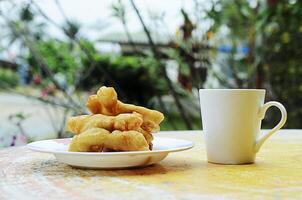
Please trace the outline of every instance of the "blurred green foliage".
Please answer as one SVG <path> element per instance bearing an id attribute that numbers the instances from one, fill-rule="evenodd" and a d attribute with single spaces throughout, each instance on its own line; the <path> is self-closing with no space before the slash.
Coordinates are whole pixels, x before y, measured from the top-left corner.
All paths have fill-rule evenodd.
<path id="1" fill-rule="evenodd" d="M 158 71 L 159 66 L 157 62 L 151 57 L 122 56 L 102 55 L 98 55 L 96 59 L 97 66 L 91 71 L 92 76 L 88 76 L 82 81 L 81 88 L 86 90 L 88 89 L 95 88 L 95 89 L 101 85 L 111 85 L 109 78 L 114 81 L 127 96 L 122 99 L 135 104 L 146 106 L 151 106 L 150 104 L 156 96 L 160 96 L 167 93 L 166 82 L 159 76 Z M 84 66 L 89 66 L 92 64 L 87 60 L 88 63 L 84 64 Z M 107 75 L 105 76 L 103 71 L 107 71 Z"/>
<path id="2" fill-rule="evenodd" d="M 4 69 L 0 67 L 0 89 L 10 88 L 15 87 L 19 84 L 20 79 L 18 75 L 15 71 L 8 69 Z"/>
<path id="3" fill-rule="evenodd" d="M 82 52 L 73 50 L 70 44 L 66 42 L 60 41 L 53 39 L 48 40 L 36 40 L 35 46 L 39 52 L 43 59 L 49 67 L 53 73 L 61 73 L 65 76 L 67 80 L 66 80 L 68 84 L 73 84 L 75 77 L 76 72 L 79 67 L 80 63 L 75 57 Z M 27 58 L 28 63 L 33 69 L 34 73 L 41 74 L 46 76 L 45 72 L 40 69 L 36 60 L 31 53 Z"/>
<path id="4" fill-rule="evenodd" d="M 264 65 L 264 69 L 267 73 L 267 78 L 272 86 L 272 92 L 278 100 L 284 103 L 288 111 L 289 116 L 288 117 L 287 127 L 292 128 L 302 128 L 302 48 L 302 22 L 300 19 L 302 15 L 302 1 L 290 1 L 296 3 L 281 2 L 273 4 L 267 6 L 265 11 L 266 15 L 264 16 L 262 28 L 264 36 L 262 52 L 262 57 Z M 276 116 L 272 116 L 273 121 L 277 121 Z"/>
<path id="5" fill-rule="evenodd" d="M 237 83 L 236 87 L 241 88 L 266 88 L 268 92 L 267 95 L 267 100 L 276 100 L 282 102 L 288 110 L 288 120 L 285 127 L 292 128 L 302 128 L 302 109 L 301 105 L 302 99 L 302 48 L 301 44 L 302 38 L 302 22 L 300 19 L 302 15 L 302 1 L 283 1 L 277 0 L 257 1 L 251 2 L 243 0 L 231 0 L 227 1 L 217 1 L 207 13 L 207 17 L 213 20 L 213 25 L 209 31 L 219 34 L 223 28 L 225 37 L 224 41 L 230 44 L 234 50 L 240 45 L 244 45 L 248 47 L 249 51 L 246 56 L 237 58 L 233 50 L 229 58 L 229 63 L 237 75 L 239 72 L 244 74 Z M 273 112 L 268 116 L 267 121 L 270 127 L 276 124 L 279 120 L 279 114 Z"/>
<path id="6" fill-rule="evenodd" d="M 106 54 L 100 54 L 95 48 L 92 43 L 86 40 L 80 40 L 81 44 L 89 53 L 90 57 L 87 56 L 77 45 L 53 39 L 47 40 L 40 40 L 35 43 L 36 47 L 43 59 L 54 74 L 63 74 L 66 78 L 67 85 L 73 85 L 78 81 L 77 78 L 81 78 L 79 85 L 79 89 L 87 91 L 88 90 L 95 90 L 101 85 L 113 86 L 111 80 L 114 80 L 121 90 L 127 95 L 124 100 L 149 107 L 154 97 L 167 93 L 167 88 L 165 83 L 158 73 L 158 62 L 152 57 L 145 57 L 129 56 Z M 41 74 L 44 78 L 44 82 L 47 82 L 47 75 L 39 66 L 32 54 L 29 54 L 27 58 L 29 65 L 33 67 L 34 73 Z"/>
<path id="7" fill-rule="evenodd" d="M 193 128 L 200 128 L 200 118 L 192 114 L 195 109 L 199 114 L 199 110 L 192 106 L 196 99 L 190 99 L 193 89 L 203 88 L 212 67 L 208 57 L 208 51 L 216 53 L 220 44 L 232 47 L 227 56 L 227 60 L 217 64 L 222 69 L 217 73 L 225 73 L 224 67 L 228 67 L 228 74 L 222 79 L 217 78 L 222 74 L 214 75 L 220 82 L 219 87 L 248 88 L 267 88 L 267 100 L 276 100 L 282 102 L 288 110 L 288 121 L 286 125 L 289 128 L 302 128 L 302 65 L 302 19 L 302 1 L 294 0 L 287 1 L 275 0 L 256 1 L 234 0 L 218 0 L 212 1 L 212 8 L 206 11 L 204 18 L 212 20 L 212 25 L 205 36 L 194 31 L 202 24 L 190 14 L 182 10 L 184 24 L 179 27 L 183 34 L 178 41 L 170 41 L 173 47 L 161 52 L 165 56 L 157 60 L 149 54 L 142 53 L 130 56 L 114 54 L 104 54 L 97 50 L 94 43 L 80 35 L 81 25 L 75 21 L 67 19 L 63 25 L 49 21 L 58 28 L 67 36 L 64 40 L 57 39 L 48 34 L 40 20 L 34 16 L 42 14 L 31 8 L 31 3 L 21 6 L 19 21 L 10 24 L 10 28 L 15 27 L 11 34 L 11 41 L 19 39 L 24 46 L 29 46 L 23 41 L 25 34 L 32 42 L 34 48 L 40 57 L 54 75 L 62 75 L 60 83 L 65 84 L 68 89 L 72 88 L 94 92 L 101 85 L 117 87 L 126 96 L 120 95 L 123 101 L 150 107 L 156 98 L 167 97 L 162 101 L 166 108 L 167 118 L 181 129 L 185 129 L 184 123 L 176 109 L 168 104 L 176 104 L 171 100 L 167 86 L 159 69 L 160 65 L 167 67 L 165 62 L 172 59 L 177 65 L 177 82 L 172 82 L 183 103 L 194 109 L 187 111 L 192 117 Z M 33 74 L 42 77 L 41 87 L 55 89 L 49 78 L 49 76 L 41 67 L 29 49 L 26 59 Z M 19 81 L 17 74 L 9 70 L 0 70 L 0 80 L 1 86 L 10 87 L 16 86 Z M 126 14 L 122 8 L 113 7 L 115 13 L 122 21 L 130 42 L 131 35 L 126 25 Z M 267 127 L 272 127 L 279 119 L 279 115 L 270 111 L 267 120 Z M 198 47 L 201 43 L 210 41 L 213 46 L 211 49 Z M 242 46 L 249 50 L 243 55 L 238 56 L 237 48 Z M 163 129 L 175 129 L 168 120 L 163 123 Z M 199 1 L 204 9 L 203 1 Z M 217 35 L 217 40 L 212 42 Z M 207 36 L 207 40 L 202 39 Z"/>

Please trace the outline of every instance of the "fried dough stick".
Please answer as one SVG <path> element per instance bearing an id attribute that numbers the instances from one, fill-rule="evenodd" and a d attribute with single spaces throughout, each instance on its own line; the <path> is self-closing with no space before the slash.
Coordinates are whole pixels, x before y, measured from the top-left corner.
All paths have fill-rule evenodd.
<path id="1" fill-rule="evenodd" d="M 141 126 L 143 121 L 141 115 L 137 113 L 130 114 L 126 113 L 127 114 L 120 114 L 116 116 L 106 116 L 101 114 L 89 115 L 84 115 L 72 117 L 68 119 L 67 124 L 67 130 L 77 135 L 91 128 L 101 128 L 105 129 L 109 131 L 118 130 L 124 131 L 129 130 L 135 130 L 143 134 L 143 135 L 150 146 L 153 139 L 153 137 L 151 133 L 144 130 L 139 126 Z"/>
<path id="2" fill-rule="evenodd" d="M 69 146 L 69 151 L 74 152 L 82 152 L 101 151 L 105 148 L 111 149 L 117 151 L 140 151 L 149 150 L 149 146 L 146 141 L 142 134 L 136 131 L 120 131 L 116 130 L 111 133 L 105 129 L 99 128 L 91 128 L 78 135 L 76 135 L 73 137 Z"/>
<path id="3" fill-rule="evenodd" d="M 164 117 L 162 113 L 155 110 L 148 109 L 140 106 L 136 106 L 131 104 L 126 104 L 118 100 L 116 91 L 111 87 L 107 87 L 103 86 L 98 90 L 97 95 L 91 95 L 88 99 L 86 105 L 92 113 L 97 114 L 101 114 L 114 116 L 123 113 L 128 113 L 137 112 L 143 116 L 143 121 L 142 128 L 146 131 L 151 132 L 155 132 L 159 131 L 159 124 L 163 121 Z"/>
<path id="4" fill-rule="evenodd" d="M 126 113 L 124 114 L 120 114 L 116 116 L 108 116 L 100 114 L 90 115 L 84 115 L 72 117 L 68 119 L 67 124 L 67 130 L 75 134 L 78 134 L 91 128 L 102 128 L 108 130 L 108 131 L 119 130 L 123 131 L 128 130 L 139 130 L 143 122 L 142 115 L 141 115 L 137 113 Z"/>

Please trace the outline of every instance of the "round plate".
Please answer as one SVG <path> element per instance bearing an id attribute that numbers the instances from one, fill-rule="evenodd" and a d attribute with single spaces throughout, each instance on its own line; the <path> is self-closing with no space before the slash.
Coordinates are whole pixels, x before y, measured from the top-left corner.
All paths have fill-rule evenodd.
<path id="1" fill-rule="evenodd" d="M 66 139 L 57 139 L 38 141 L 30 143 L 26 146 L 31 150 L 45 153 L 51 153 L 55 156 L 58 161 L 75 167 L 88 168 L 125 168 L 132 167 L 145 166 L 153 164 L 158 162 L 164 159 L 169 153 L 174 152 L 186 150 L 191 148 L 195 145 L 193 142 L 185 140 L 170 138 L 159 137 L 155 137 L 153 141 L 153 151 L 139 151 L 117 152 L 67 152 L 68 146 L 70 142 L 70 138 Z"/>

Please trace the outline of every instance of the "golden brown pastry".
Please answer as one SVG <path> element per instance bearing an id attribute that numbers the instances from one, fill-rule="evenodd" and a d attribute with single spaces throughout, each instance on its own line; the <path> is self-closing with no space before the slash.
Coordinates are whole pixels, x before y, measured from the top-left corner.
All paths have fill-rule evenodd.
<path id="1" fill-rule="evenodd" d="M 149 145 L 152 141 L 153 139 L 153 137 L 152 133 L 144 130 L 145 129 L 140 128 L 139 127 L 136 131 L 140 132 L 145 138 Z"/>
<path id="2" fill-rule="evenodd" d="M 75 134 L 79 134 L 91 128 L 102 128 L 108 130 L 108 131 L 119 130 L 123 131 L 128 130 L 139 130 L 143 122 L 142 115 L 141 115 L 137 113 L 123 113 L 125 114 L 120 114 L 116 116 L 108 116 L 100 114 L 88 115 L 84 115 L 72 117 L 68 119 L 67 124 L 67 130 Z"/>
<path id="3" fill-rule="evenodd" d="M 138 106 L 123 103 L 117 99 L 117 94 L 113 88 L 109 87 L 101 87 L 98 91 L 96 95 L 91 95 L 88 99 L 86 104 L 88 108 L 92 113 L 91 115 L 83 115 L 70 118 L 67 122 L 67 130 L 74 133 L 75 135 L 72 139 L 69 147 L 69 151 L 84 152 L 96 152 L 119 151 L 129 151 L 152 150 L 152 143 L 153 137 L 152 132 L 156 132 L 160 129 L 159 125 L 164 118 L 163 114 L 157 111 Z"/>
<path id="4" fill-rule="evenodd" d="M 136 131 L 122 131 L 116 130 L 111 133 L 107 130 L 100 128 L 92 128 L 85 131 L 80 134 L 73 137 L 69 146 L 69 151 L 76 152 L 84 152 L 101 151 L 105 148 L 110 149 L 117 151 L 144 151 L 149 150 L 149 146 L 147 142 L 142 134 Z"/>
<path id="5" fill-rule="evenodd" d="M 106 115 L 115 116 L 121 113 L 128 113 L 137 112 L 143 116 L 143 121 L 142 128 L 146 131 L 151 132 L 155 132 L 159 131 L 159 124 L 163 121 L 164 117 L 163 114 L 155 110 L 147 109 L 147 108 L 130 104 L 126 104 L 122 102 L 117 99 L 117 94 L 113 87 L 107 87 L 103 86 L 98 90 L 97 95 L 91 95 L 88 99 L 86 104 L 90 111 L 95 114 L 102 114 Z"/>

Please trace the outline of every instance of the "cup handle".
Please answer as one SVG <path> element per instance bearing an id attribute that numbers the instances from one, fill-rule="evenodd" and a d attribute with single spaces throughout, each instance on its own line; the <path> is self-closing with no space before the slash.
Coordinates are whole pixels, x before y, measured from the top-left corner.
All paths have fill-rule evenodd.
<path id="1" fill-rule="evenodd" d="M 266 103 L 261 107 L 258 115 L 261 120 L 264 119 L 266 111 L 272 106 L 274 106 L 278 108 L 281 112 L 281 118 L 279 122 L 273 129 L 266 133 L 262 135 L 257 139 L 256 138 L 255 149 L 255 153 L 257 153 L 264 142 L 273 134 L 277 131 L 282 128 L 282 127 L 285 123 L 287 119 L 287 112 L 285 108 L 281 103 L 275 101 L 271 101 Z"/>

